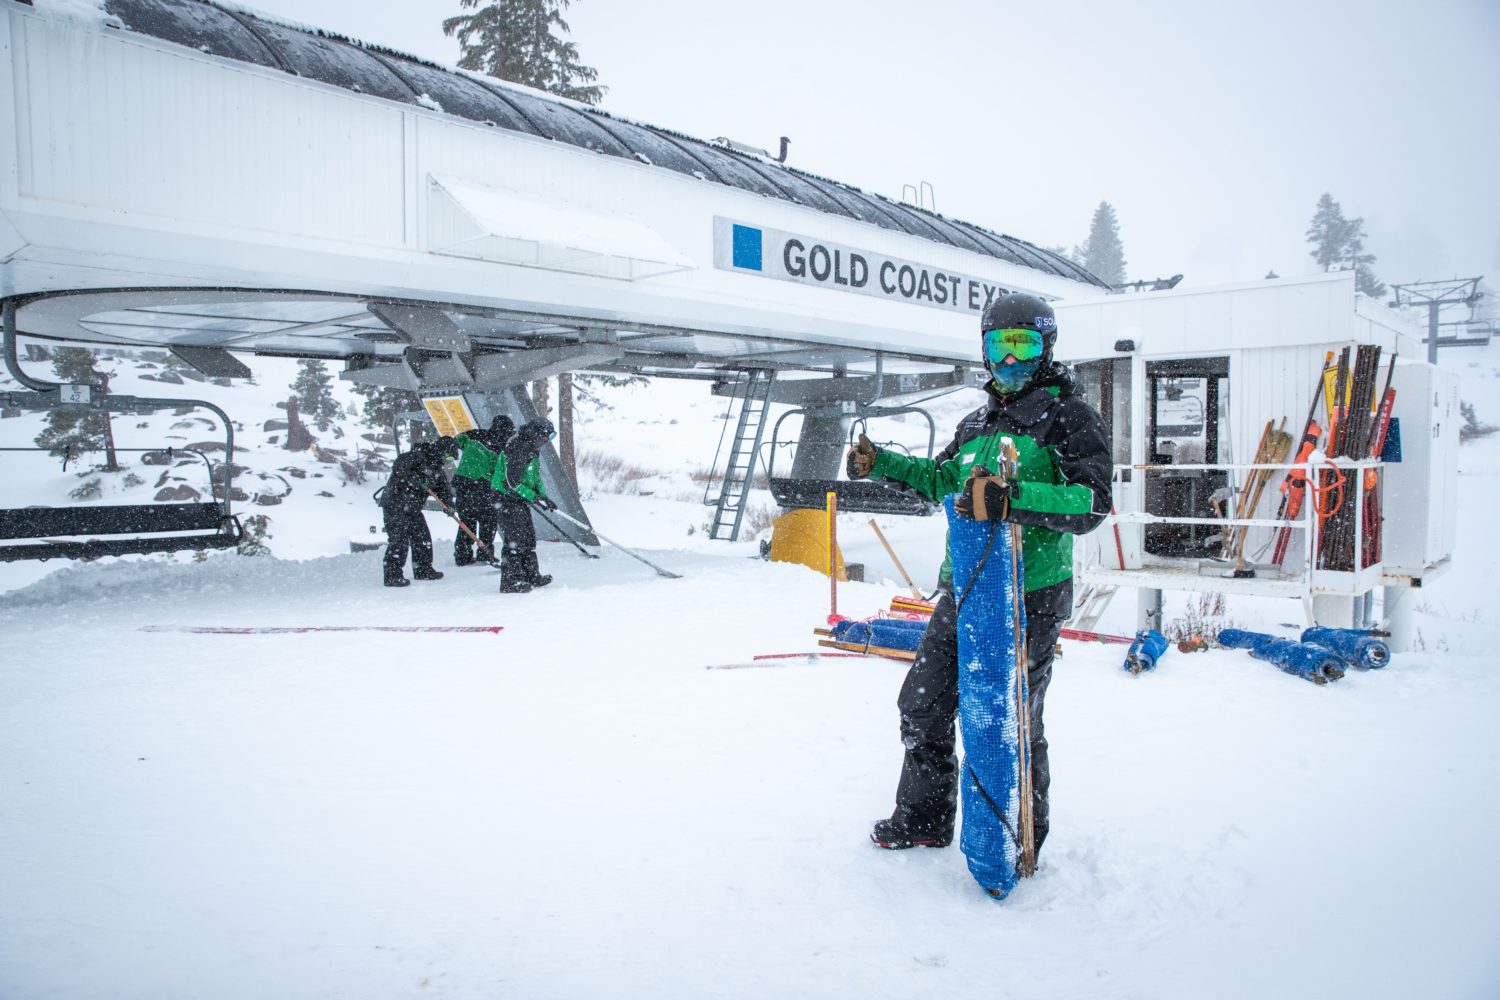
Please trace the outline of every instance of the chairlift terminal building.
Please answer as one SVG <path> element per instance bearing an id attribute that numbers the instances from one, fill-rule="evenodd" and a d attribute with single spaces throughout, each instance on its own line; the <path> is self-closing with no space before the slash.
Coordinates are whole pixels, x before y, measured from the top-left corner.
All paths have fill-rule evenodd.
<path id="1" fill-rule="evenodd" d="M 998 290 L 1030 290 L 1058 303 L 1061 358 L 1074 362 L 1112 425 L 1119 473 L 1120 546 L 1108 527 L 1079 547 L 1081 579 L 1099 586 L 1198 586 L 1157 542 L 1169 528 L 1143 522 L 1159 492 L 1140 466 L 1153 464 L 1173 402 L 1200 397 L 1206 464 L 1245 463 L 1265 420 L 1286 416 L 1297 433 L 1326 347 L 1371 342 L 1413 361 L 1396 369 L 1404 464 L 1381 472 L 1389 531 L 1384 562 L 1342 578 L 1214 580 L 1215 588 L 1302 597 L 1325 619 L 1341 619 L 1376 586 L 1403 586 L 1437 573 L 1451 556 L 1452 502 L 1433 485 L 1451 472 L 1458 417 L 1451 381 L 1419 359 L 1418 333 L 1335 275 L 1230 288 L 1119 295 L 1071 261 L 1019 239 L 803 172 L 732 143 L 711 143 L 210 0 L 0 0 L 0 70 L 13 85 L 0 99 L 0 280 L 7 361 L 27 391 L 7 394 L 6 405 L 67 406 L 66 390 L 18 368 L 16 338 L 169 349 L 206 372 L 238 374 L 237 354 L 340 360 L 350 381 L 406 388 L 426 397 L 461 397 L 477 420 L 533 415 L 525 383 L 562 372 L 587 370 L 699 379 L 740 400 L 740 425 L 714 517 L 714 537 L 735 537 L 771 402 L 802 410 L 801 443 L 778 497 L 789 504 L 836 477 L 851 421 L 901 411 L 905 401 L 948 386 L 979 384 L 977 316 Z M 892 510 L 911 500 L 842 483 L 850 501 Z M 585 512 L 548 455 L 548 490 L 578 517 Z M 1176 483 L 1166 490 L 1195 515 L 1205 490 Z"/>

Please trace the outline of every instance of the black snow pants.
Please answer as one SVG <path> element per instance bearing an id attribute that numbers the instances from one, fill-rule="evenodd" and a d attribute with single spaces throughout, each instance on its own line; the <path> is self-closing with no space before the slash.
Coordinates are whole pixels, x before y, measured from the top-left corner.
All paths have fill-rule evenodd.
<path id="1" fill-rule="evenodd" d="M 898 697 L 905 756 L 897 790 L 894 820 L 912 832 L 951 833 L 956 819 L 958 792 L 958 761 L 955 750 L 958 685 L 957 613 L 952 589 L 944 588 Z M 1025 594 L 1033 798 L 1033 824 L 1038 851 L 1049 831 L 1048 796 L 1050 781 L 1048 749 L 1043 722 L 1043 709 L 1059 631 L 1072 609 L 1072 581 L 1068 580 Z"/>
<path id="2" fill-rule="evenodd" d="M 479 559 L 498 559 L 494 544 L 499 524 L 499 515 L 496 505 L 499 495 L 488 483 L 462 477 L 454 477 L 455 513 L 483 544 Z M 454 555 L 456 565 L 467 565 L 475 560 L 475 542 L 463 529 L 456 527 Z"/>
<path id="3" fill-rule="evenodd" d="M 539 571 L 536 550 L 537 543 L 530 505 L 520 497 L 505 493 L 499 493 L 499 525 L 504 537 L 504 542 L 501 553 L 502 588 L 509 582 L 534 582 Z"/>
<path id="4" fill-rule="evenodd" d="M 414 571 L 427 571 L 432 569 L 434 554 L 430 530 L 420 507 L 415 509 L 392 506 L 384 509 L 384 526 L 388 541 L 384 557 L 384 581 L 389 582 L 401 579 L 409 548 Z"/>

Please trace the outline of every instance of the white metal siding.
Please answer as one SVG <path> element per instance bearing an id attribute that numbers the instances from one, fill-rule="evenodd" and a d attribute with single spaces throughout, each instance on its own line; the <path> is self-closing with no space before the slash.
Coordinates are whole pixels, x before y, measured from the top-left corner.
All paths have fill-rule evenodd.
<path id="1" fill-rule="evenodd" d="M 17 56 L 28 110 L 18 145 L 24 152 L 19 194 L 88 211 L 150 216 L 200 227 L 233 227 L 347 242 L 399 247 L 403 237 L 402 111 L 311 84 L 290 88 L 262 72 L 203 59 L 135 38 L 70 30 L 67 23 L 22 16 Z"/>

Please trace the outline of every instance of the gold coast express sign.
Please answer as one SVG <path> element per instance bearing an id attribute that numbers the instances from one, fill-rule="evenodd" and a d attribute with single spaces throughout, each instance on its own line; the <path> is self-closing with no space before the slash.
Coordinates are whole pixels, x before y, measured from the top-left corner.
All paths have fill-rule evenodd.
<path id="1" fill-rule="evenodd" d="M 714 264 L 719 269 L 954 311 L 981 312 L 994 296 L 1017 290 L 983 278 L 802 235 L 714 217 Z"/>

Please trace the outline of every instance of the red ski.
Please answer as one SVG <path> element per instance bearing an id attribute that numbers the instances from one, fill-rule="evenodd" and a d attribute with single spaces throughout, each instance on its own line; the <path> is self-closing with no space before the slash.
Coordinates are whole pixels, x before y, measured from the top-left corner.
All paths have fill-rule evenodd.
<path id="1" fill-rule="evenodd" d="M 1134 642 L 1133 638 L 1103 633 L 1068 628 L 1064 627 L 1059 632 L 1059 637 L 1079 641 L 1103 643 L 1124 644 L 1128 645 Z"/>
<path id="2" fill-rule="evenodd" d="M 250 627 L 143 625 L 138 630 L 146 632 L 171 632 L 228 635 L 296 634 L 326 632 L 354 632 L 361 631 L 417 633 L 498 633 L 504 630 L 502 626 L 268 626 Z"/>

